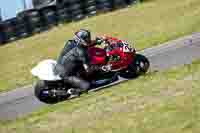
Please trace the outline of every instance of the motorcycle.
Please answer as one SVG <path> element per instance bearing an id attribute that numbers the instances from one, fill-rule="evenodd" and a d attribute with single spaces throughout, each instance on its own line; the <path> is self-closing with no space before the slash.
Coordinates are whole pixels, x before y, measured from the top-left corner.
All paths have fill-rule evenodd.
<path id="1" fill-rule="evenodd" d="M 134 78 L 147 72 L 149 68 L 150 64 L 147 58 L 140 54 L 136 54 L 136 50 L 130 46 L 128 42 L 115 38 L 111 37 L 107 37 L 107 38 L 104 42 L 105 46 L 101 47 L 95 46 L 91 46 L 88 50 L 89 55 L 90 59 L 92 65 L 100 66 L 104 70 L 104 66 L 110 67 L 109 72 L 105 67 L 105 71 L 95 71 L 89 74 L 85 70 L 81 65 L 77 70 L 76 75 L 91 83 L 91 89 L 92 89 L 117 81 L 119 77 L 122 77 L 128 79 Z M 47 103 L 52 103 L 57 102 L 61 100 L 70 98 L 72 96 L 68 92 L 69 89 L 72 88 L 72 85 L 64 83 L 63 79 L 58 75 L 55 74 L 54 69 L 57 63 L 55 60 L 49 59 L 41 62 L 35 67 L 31 71 L 32 75 L 38 77 L 39 79 L 36 84 L 34 88 L 35 96 L 41 101 Z"/>

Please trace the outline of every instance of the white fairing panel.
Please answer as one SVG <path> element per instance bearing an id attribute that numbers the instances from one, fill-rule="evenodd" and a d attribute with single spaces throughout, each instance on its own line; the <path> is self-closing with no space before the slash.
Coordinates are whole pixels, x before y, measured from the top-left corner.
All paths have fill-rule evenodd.
<path id="1" fill-rule="evenodd" d="M 31 70 L 32 75 L 33 75 L 37 77 L 41 80 L 53 81 L 60 80 L 61 80 L 61 77 L 59 75 L 55 75 L 54 71 L 53 71 L 57 63 L 55 60 L 47 59 L 49 60 L 45 60 L 41 62 L 35 67 Z"/>

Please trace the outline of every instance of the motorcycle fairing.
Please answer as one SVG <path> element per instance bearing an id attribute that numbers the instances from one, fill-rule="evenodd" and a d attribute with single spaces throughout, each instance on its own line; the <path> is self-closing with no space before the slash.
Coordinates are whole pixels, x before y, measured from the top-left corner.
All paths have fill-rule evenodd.
<path id="1" fill-rule="evenodd" d="M 110 64 L 112 68 L 112 71 L 118 71 L 124 69 L 126 69 L 131 62 L 133 61 L 135 54 L 135 50 L 129 46 L 130 45 L 126 42 L 115 38 L 108 38 L 109 44 L 107 47 L 103 48 L 91 47 L 89 48 L 89 52 L 91 63 L 92 64 L 97 65 L 101 65 Z"/>
<path id="2" fill-rule="evenodd" d="M 89 47 L 88 53 L 89 51 L 90 60 L 91 64 L 96 65 L 105 65 L 106 63 L 106 51 L 104 49 L 96 47 L 91 47 L 90 49 Z"/>

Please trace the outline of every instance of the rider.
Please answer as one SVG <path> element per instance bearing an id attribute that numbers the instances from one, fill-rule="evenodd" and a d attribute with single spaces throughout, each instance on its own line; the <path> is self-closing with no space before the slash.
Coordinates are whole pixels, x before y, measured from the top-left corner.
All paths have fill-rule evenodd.
<path id="1" fill-rule="evenodd" d="M 90 72 L 94 70 L 95 69 L 101 69 L 102 71 L 102 67 L 94 67 L 90 65 L 88 53 L 87 54 L 88 48 L 89 46 L 93 45 L 91 39 L 91 35 L 89 31 L 84 29 L 82 29 L 75 33 L 75 35 L 74 40 L 69 40 L 62 51 L 57 61 L 57 64 L 55 68 L 55 72 L 63 78 L 65 83 L 71 83 L 69 84 L 73 85 L 74 89 L 69 89 L 68 93 L 73 94 L 75 93 L 78 94 L 81 92 L 87 91 L 90 87 L 90 83 L 87 81 L 76 76 L 75 75 L 75 74 L 77 70 L 74 69 L 77 69 L 81 63 L 86 71 L 86 72 Z M 103 71 L 104 70 L 105 72 L 105 69 L 109 70 L 109 67 L 104 67 Z M 99 39 L 96 43 L 98 43 Z"/>
<path id="2" fill-rule="evenodd" d="M 105 38 L 101 37 L 97 37 L 96 40 L 91 40 L 91 34 L 88 30 L 82 29 L 78 31 L 75 33 L 75 34 L 74 38 L 72 40 L 68 40 L 65 44 L 65 45 L 60 55 L 59 59 L 62 59 L 63 56 L 72 49 L 77 46 L 81 43 L 80 40 L 81 39 L 86 41 L 84 42 L 91 46 L 95 45 L 100 44 L 104 41 L 103 39 Z M 85 35 L 85 39 L 83 35 L 83 39 L 80 35 L 80 34 L 85 33 L 86 37 Z"/>

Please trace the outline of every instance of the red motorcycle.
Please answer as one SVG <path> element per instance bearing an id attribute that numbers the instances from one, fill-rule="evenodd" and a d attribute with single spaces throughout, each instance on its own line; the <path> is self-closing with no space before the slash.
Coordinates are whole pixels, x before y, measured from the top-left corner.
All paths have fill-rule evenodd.
<path id="1" fill-rule="evenodd" d="M 127 79 L 134 78 L 138 76 L 147 72 L 149 68 L 150 64 L 147 58 L 144 56 L 136 53 L 135 49 L 131 47 L 127 42 L 116 38 L 110 37 L 105 37 L 103 45 L 104 44 L 103 48 L 96 46 L 91 46 L 88 50 L 89 55 L 92 66 L 93 65 L 106 67 L 110 67 L 108 71 L 96 71 L 90 74 L 86 73 L 83 67 L 79 67 L 78 72 L 77 70 L 77 75 L 90 82 L 92 86 L 91 89 L 94 89 L 100 86 L 104 85 L 109 84 L 118 80 L 119 76 Z M 64 84 L 63 80 L 59 75 L 55 75 L 54 70 L 55 66 L 57 62 L 54 60 L 47 60 L 40 62 L 37 66 L 32 69 L 31 73 L 40 79 L 35 86 L 35 96 L 40 100 L 44 102 L 55 102 L 59 100 L 68 98 L 71 96 L 66 92 L 71 88 L 71 84 Z"/>

